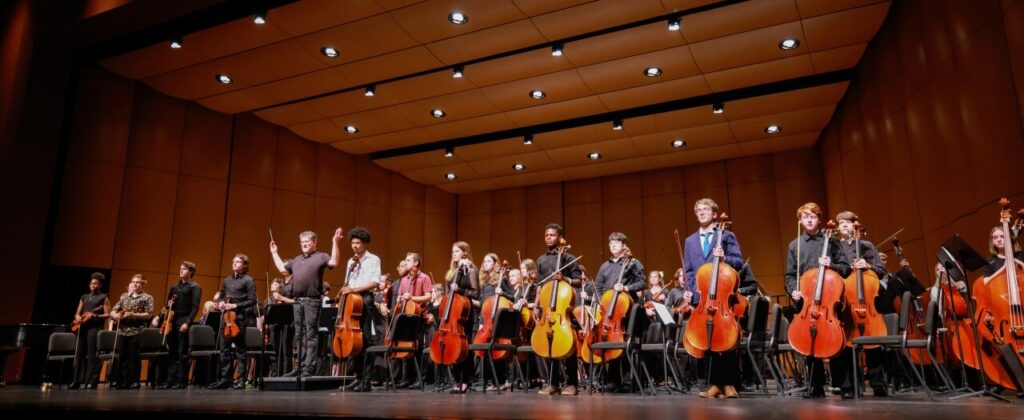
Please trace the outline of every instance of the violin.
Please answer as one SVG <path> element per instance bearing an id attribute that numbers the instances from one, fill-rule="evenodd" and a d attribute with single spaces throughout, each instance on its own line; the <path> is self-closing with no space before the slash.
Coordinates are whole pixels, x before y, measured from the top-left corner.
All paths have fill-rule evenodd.
<path id="1" fill-rule="evenodd" d="M 617 291 L 613 288 L 604 292 L 600 299 L 600 310 L 595 315 L 597 323 L 586 339 L 588 345 L 599 342 L 624 342 L 626 338 L 622 326 L 624 320 L 632 306 L 633 301 L 628 292 Z M 600 357 L 592 356 L 591 360 L 595 363 L 614 360 L 622 356 L 623 350 L 603 350 Z M 622 284 L 624 274 L 635 260 L 627 246 L 626 246 L 622 266 L 616 284 Z"/>
<path id="2" fill-rule="evenodd" d="M 575 292 L 569 281 L 563 278 L 554 279 L 566 267 L 571 265 L 582 257 L 577 257 L 566 264 L 562 264 L 562 257 L 565 251 L 572 247 L 561 237 L 557 246 L 557 266 L 553 273 L 541 281 L 541 286 L 537 294 L 537 307 L 540 311 L 531 338 L 531 343 L 536 355 L 545 359 L 563 360 L 571 356 L 577 345 L 577 338 L 570 321 L 572 306 L 576 299 Z"/>
<path id="3" fill-rule="evenodd" d="M 977 302 L 975 317 L 983 349 L 992 349 L 1005 345 L 1010 346 L 1019 359 L 1024 358 L 1024 316 L 1022 308 L 1024 294 L 1020 282 L 1024 277 L 1024 269 L 1016 262 L 1013 245 L 1014 241 L 1011 230 L 1009 201 L 1005 197 L 1000 200 L 1001 208 L 1000 221 L 1005 239 L 1003 249 L 1004 266 L 991 276 L 974 282 L 973 295 Z M 991 363 L 999 361 L 999 353 L 994 351 L 992 355 L 985 354 L 981 355 L 986 362 L 985 371 L 993 381 L 1006 388 L 1014 390 L 1018 389 L 1013 377 L 1001 363 Z M 1020 222 L 1015 222 L 1011 224 L 1015 226 Z"/>
<path id="4" fill-rule="evenodd" d="M 462 362 L 468 355 L 468 341 L 464 329 L 464 325 L 468 319 L 472 304 L 468 298 L 460 294 L 455 293 L 454 288 L 449 285 L 448 292 L 442 300 L 439 309 L 440 318 L 432 339 L 430 349 L 430 355 L 433 362 L 439 365 L 449 366 Z M 456 284 L 464 276 L 469 276 L 469 270 L 463 266 L 458 268 L 452 282 Z"/>
<path id="5" fill-rule="evenodd" d="M 599 311 L 600 299 L 595 295 L 591 300 L 590 304 L 582 304 L 573 309 L 573 315 L 578 323 L 581 327 L 577 335 L 578 346 L 577 347 L 577 357 L 585 362 L 598 362 L 603 359 L 599 356 L 593 355 L 589 345 L 594 343 L 595 336 L 590 333 L 594 330 L 596 316 Z M 583 283 L 582 289 L 586 290 L 586 286 L 588 283 L 592 286 L 591 291 L 595 289 L 593 280 L 587 278 L 584 272 L 581 279 Z"/>
<path id="6" fill-rule="evenodd" d="M 77 333 L 81 326 L 82 325 L 90 321 L 94 317 L 97 315 L 93 312 L 89 311 L 84 313 L 79 317 L 80 319 L 73 321 L 71 327 L 71 331 Z"/>
<path id="7" fill-rule="evenodd" d="M 712 262 L 703 264 L 696 273 L 697 287 L 701 294 L 701 300 L 692 312 L 686 326 L 685 336 L 691 346 L 698 350 L 720 352 L 731 350 L 737 345 L 740 333 L 740 327 L 730 302 L 734 300 L 739 280 L 738 271 L 723 262 L 721 257 L 715 256 Z M 716 229 L 717 235 L 713 249 L 721 247 L 725 231 L 729 223 L 727 214 L 721 213 Z"/>
<path id="8" fill-rule="evenodd" d="M 173 313 L 171 309 L 175 303 L 177 298 L 176 294 L 172 296 L 171 300 L 167 306 L 165 306 L 163 316 L 163 322 L 160 329 L 163 336 L 165 337 L 170 335 L 173 331 Z"/>
<path id="9" fill-rule="evenodd" d="M 240 329 L 236 322 L 237 315 L 235 310 L 231 309 L 232 310 L 225 310 L 222 316 L 223 328 L 223 334 L 226 339 L 232 339 L 238 336 Z M 225 299 L 225 303 L 231 303 L 231 299 L 229 295 Z"/>
<path id="10" fill-rule="evenodd" d="M 503 260 L 501 264 L 499 279 L 499 284 L 494 294 L 486 299 L 481 306 L 481 323 L 480 328 L 474 337 L 474 344 L 484 344 L 489 343 L 493 334 L 499 310 L 504 309 L 512 309 L 512 302 L 501 294 L 500 285 L 506 280 L 509 269 L 509 264 L 507 260 Z M 508 355 L 508 351 L 496 350 L 491 355 L 494 360 L 502 360 Z M 498 339 L 495 343 L 504 344 L 511 344 L 511 339 Z M 482 350 L 476 350 L 475 354 L 480 357 L 484 357 L 486 352 Z"/>
<path id="11" fill-rule="evenodd" d="M 332 350 L 335 356 L 341 359 L 347 359 L 361 354 L 363 343 L 363 337 L 360 324 L 364 304 L 361 295 L 353 293 L 343 293 L 339 290 L 337 307 L 338 309 L 332 346 Z M 357 254 L 352 257 L 352 262 L 346 275 L 342 291 L 347 287 L 351 276 L 360 263 L 360 256 Z"/>
<path id="12" fill-rule="evenodd" d="M 813 268 L 802 274 L 799 283 L 799 289 L 804 297 L 801 311 L 793 318 L 788 331 L 788 338 L 791 345 L 798 353 L 807 356 L 828 359 L 841 352 L 846 342 L 844 329 L 838 317 L 843 302 L 844 290 L 843 278 L 835 271 L 820 264 L 817 268 Z M 832 220 L 828 220 L 825 231 L 821 257 L 827 257 L 835 224 Z"/>
<path id="13" fill-rule="evenodd" d="M 877 310 L 874 303 L 880 288 L 880 280 L 875 272 L 870 269 L 861 269 L 853 268 L 853 272 L 844 281 L 845 297 L 851 308 L 850 314 L 853 322 L 848 323 L 846 332 L 847 344 L 851 346 L 854 338 L 864 336 L 886 336 L 888 332 L 883 317 Z M 851 234 L 854 238 L 855 254 L 854 262 L 861 260 L 860 239 L 865 233 L 859 222 L 854 222 Z M 864 345 L 865 349 L 877 348 L 877 345 Z"/>
<path id="14" fill-rule="evenodd" d="M 421 310 L 419 305 L 411 299 L 403 299 L 402 296 L 411 290 L 408 290 L 402 291 L 401 282 L 398 291 L 398 298 L 396 304 L 396 308 L 393 314 L 387 330 L 385 341 L 385 345 L 399 347 L 412 347 L 416 346 L 416 342 L 403 342 L 405 341 L 393 342 L 392 338 L 398 319 L 401 315 L 406 315 L 419 316 Z M 396 359 L 407 359 L 414 356 L 414 352 L 397 352 L 392 354 L 391 358 Z M 409 286 L 411 289 L 414 285 L 419 273 L 415 268 L 409 271 L 407 275 L 410 279 Z"/>

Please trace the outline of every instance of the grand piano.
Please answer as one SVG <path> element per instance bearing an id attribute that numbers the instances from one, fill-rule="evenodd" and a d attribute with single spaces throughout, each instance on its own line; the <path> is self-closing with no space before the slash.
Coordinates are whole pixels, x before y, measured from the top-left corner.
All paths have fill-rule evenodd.
<path id="1" fill-rule="evenodd" d="M 0 325 L 0 387 L 6 386 L 6 382 L 3 372 L 8 356 L 24 349 L 25 355 L 21 368 L 20 383 L 25 384 L 38 384 L 41 379 L 47 356 L 47 349 L 50 335 L 55 332 L 63 332 L 68 331 L 68 325 L 60 324 L 30 324 L 25 323 L 12 325 Z"/>

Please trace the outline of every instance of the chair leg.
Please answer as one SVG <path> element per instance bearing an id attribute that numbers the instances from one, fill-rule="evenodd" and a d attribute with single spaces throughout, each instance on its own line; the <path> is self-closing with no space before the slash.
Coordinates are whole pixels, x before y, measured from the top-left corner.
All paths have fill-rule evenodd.
<path id="1" fill-rule="evenodd" d="M 748 345 L 745 352 L 757 378 L 759 385 L 762 389 L 765 395 L 770 397 L 767 387 L 766 381 L 762 375 L 761 371 L 754 357 L 753 352 L 749 345 Z"/>
<path id="2" fill-rule="evenodd" d="M 917 378 L 924 389 L 930 401 L 934 401 L 934 397 L 930 389 L 927 385 L 922 375 L 911 365 L 911 369 Z M 905 359 L 912 364 L 909 354 L 906 347 L 900 347 L 901 353 Z"/>
<path id="3" fill-rule="evenodd" d="M 852 380 L 854 387 L 854 398 L 859 400 L 860 394 L 860 381 L 858 377 L 858 373 L 859 367 L 857 361 L 857 345 L 855 344 L 851 346 L 852 358 L 852 366 L 851 368 Z"/>

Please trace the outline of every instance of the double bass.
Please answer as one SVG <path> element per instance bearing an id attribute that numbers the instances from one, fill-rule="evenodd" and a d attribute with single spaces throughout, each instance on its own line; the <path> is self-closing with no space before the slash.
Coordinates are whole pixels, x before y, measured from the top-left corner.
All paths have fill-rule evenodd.
<path id="1" fill-rule="evenodd" d="M 848 323 L 846 332 L 847 344 L 852 346 L 852 340 L 857 337 L 868 336 L 886 336 L 888 332 L 882 315 L 877 310 L 874 303 L 880 288 L 880 279 L 872 269 L 859 269 L 854 267 L 852 273 L 844 280 L 845 298 L 850 307 L 851 322 Z M 861 260 L 860 240 L 864 232 L 859 222 L 854 222 L 851 234 L 854 240 L 855 254 L 854 262 Z M 864 349 L 877 348 L 877 345 L 864 345 Z"/>
<path id="2" fill-rule="evenodd" d="M 501 294 L 500 286 L 507 278 L 509 268 L 509 264 L 507 260 L 502 260 L 499 276 L 499 284 L 493 295 L 488 297 L 481 305 L 481 321 L 480 328 L 474 337 L 474 344 L 484 344 L 489 343 L 494 332 L 499 310 L 506 309 L 512 309 L 512 302 L 507 298 Z M 509 352 L 501 350 L 496 350 L 491 353 L 494 360 L 503 360 Z M 496 343 L 503 344 L 511 344 L 511 339 L 499 339 Z M 473 352 L 480 357 L 484 357 L 486 352 L 482 350 L 477 350 Z"/>
<path id="3" fill-rule="evenodd" d="M 697 307 L 693 309 L 686 325 L 685 337 L 688 343 L 697 350 L 720 352 L 732 350 L 737 345 L 740 334 L 740 327 L 731 303 L 735 298 L 739 280 L 738 273 L 734 268 L 723 262 L 721 257 L 715 256 L 712 262 L 703 264 L 696 273 L 696 283 L 702 297 Z M 713 249 L 721 247 L 725 230 L 729 224 L 727 214 L 721 213 L 716 229 L 717 235 Z"/>
<path id="4" fill-rule="evenodd" d="M 624 342 L 626 338 L 622 327 L 623 321 L 628 314 L 633 302 L 628 292 L 622 292 L 611 289 L 605 291 L 600 298 L 600 310 L 595 314 L 596 324 L 586 339 L 587 345 L 599 342 Z M 591 359 L 594 363 L 608 362 L 621 357 L 624 351 L 620 349 L 603 350 L 600 357 L 593 355 Z M 615 283 L 621 285 L 626 272 L 635 260 L 627 246 L 623 256 L 622 268 Z"/>
<path id="5" fill-rule="evenodd" d="M 468 355 L 468 341 L 464 329 L 464 323 L 468 320 L 471 306 L 470 300 L 465 296 L 455 293 L 454 288 L 449 286 L 448 292 L 441 302 L 439 309 L 440 319 L 432 339 L 430 347 L 430 355 L 433 362 L 439 365 L 453 365 L 463 361 Z M 457 283 L 461 276 L 469 276 L 468 267 L 460 266 L 451 282 Z"/>
<path id="6" fill-rule="evenodd" d="M 801 311 L 793 318 L 788 331 L 789 344 L 799 353 L 806 356 L 825 359 L 833 357 L 841 352 L 846 342 L 844 329 L 839 319 L 839 314 L 844 294 L 844 279 L 835 271 L 820 264 L 817 268 L 813 268 L 802 274 L 799 281 L 799 286 L 804 302 Z M 824 232 L 824 241 L 821 257 L 827 257 L 835 224 L 829 219 Z"/>
<path id="7" fill-rule="evenodd" d="M 562 257 L 565 251 L 572 247 L 561 237 L 557 249 L 557 268 L 549 277 L 540 281 L 542 285 L 537 294 L 537 308 L 539 312 L 531 338 L 531 343 L 536 355 L 546 359 L 563 360 L 570 357 L 577 345 L 577 338 L 570 321 L 572 315 L 571 310 L 576 298 L 574 289 L 567 280 L 553 278 L 567 266 L 571 265 L 582 257 L 577 257 L 566 264 L 562 264 Z"/>
<path id="8" fill-rule="evenodd" d="M 1014 238 L 1011 234 L 1009 201 L 1005 197 L 1000 200 L 1001 207 L 1000 220 L 1005 240 L 1002 251 L 1005 265 L 991 276 L 974 283 L 974 296 L 977 300 L 976 318 L 978 325 L 978 332 L 982 339 L 994 347 L 1009 345 L 1016 356 L 1024 362 L 1024 307 L 1024 290 L 1022 290 L 1020 281 L 1024 278 L 1024 269 L 1016 261 L 1013 249 Z M 1005 374 L 1011 380 L 997 380 L 999 384 L 1007 388 L 1016 390 L 1017 386 L 1011 375 Z M 987 366 L 986 373 L 992 373 Z M 1006 370 L 999 366 L 996 370 Z M 997 377 L 993 380 L 1001 379 Z"/>
<path id="9" fill-rule="evenodd" d="M 362 296 L 352 293 L 341 293 L 348 285 L 351 276 L 360 263 L 360 256 L 357 254 L 352 257 L 352 263 L 346 274 L 345 282 L 339 291 L 337 307 L 338 309 L 332 345 L 333 354 L 340 359 L 348 359 L 358 355 L 362 352 L 363 338 L 360 323 L 364 304 Z"/>

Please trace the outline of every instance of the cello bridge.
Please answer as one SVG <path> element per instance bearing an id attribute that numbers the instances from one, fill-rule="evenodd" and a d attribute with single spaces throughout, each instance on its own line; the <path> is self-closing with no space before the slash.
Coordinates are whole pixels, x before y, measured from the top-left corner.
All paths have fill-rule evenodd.
<path id="1" fill-rule="evenodd" d="M 867 310 L 864 308 L 856 308 L 853 311 L 858 317 L 862 318 L 866 318 L 867 316 Z"/>

